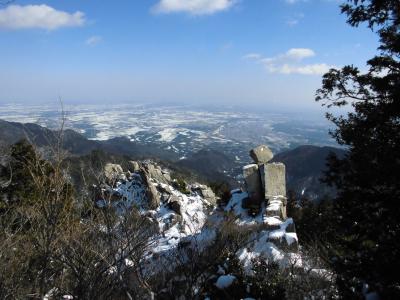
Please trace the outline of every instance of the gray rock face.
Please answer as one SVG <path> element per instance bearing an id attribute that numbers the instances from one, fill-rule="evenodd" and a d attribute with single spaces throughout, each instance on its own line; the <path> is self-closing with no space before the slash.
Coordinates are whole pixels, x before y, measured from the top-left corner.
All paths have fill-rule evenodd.
<path id="1" fill-rule="evenodd" d="M 149 176 L 159 182 L 166 183 L 168 183 L 170 179 L 170 177 L 168 173 L 162 171 L 162 169 L 158 166 L 150 163 L 146 165 L 145 168 Z"/>
<path id="2" fill-rule="evenodd" d="M 254 162 L 258 164 L 264 164 L 271 160 L 273 158 L 273 154 L 271 150 L 265 145 L 260 145 L 250 151 L 250 155 Z"/>
<path id="3" fill-rule="evenodd" d="M 285 173 L 286 175 L 285 166 L 283 163 L 271 163 L 269 164 L 265 164 L 261 166 L 260 170 L 262 181 L 264 188 L 264 193 L 265 199 L 270 199 L 275 196 L 281 196 L 286 197 L 286 184 Z"/>
<path id="4" fill-rule="evenodd" d="M 161 201 L 161 197 L 159 193 L 158 192 L 156 185 L 152 182 L 147 171 L 146 170 L 141 168 L 140 170 L 140 174 L 144 183 L 147 186 L 146 195 L 148 202 L 148 207 L 151 209 L 156 209 L 159 205 Z"/>
<path id="5" fill-rule="evenodd" d="M 165 179 L 167 182 L 171 182 L 172 179 L 171 178 L 170 173 L 163 171 L 162 170 L 162 174 Z"/>
<path id="6" fill-rule="evenodd" d="M 243 168 L 243 174 L 245 182 L 246 189 L 249 195 L 249 197 L 256 198 L 262 198 L 262 189 L 259 170 L 258 165 L 254 164 L 250 165 L 248 165 Z"/>
<path id="7" fill-rule="evenodd" d="M 107 182 L 112 185 L 118 180 L 121 179 L 126 179 L 124 172 L 121 166 L 117 164 L 107 163 L 104 167 L 104 175 L 105 177 Z"/>
<path id="8" fill-rule="evenodd" d="M 160 204 L 160 197 L 157 190 L 155 186 L 152 182 L 148 182 L 148 187 L 146 193 L 146 194 L 148 201 L 148 205 L 150 209 L 156 209 Z"/>
<path id="9" fill-rule="evenodd" d="M 130 162 L 130 166 L 133 172 L 138 172 L 140 170 L 140 166 L 138 162 L 136 161 L 130 161 L 129 164 Z"/>
<path id="10" fill-rule="evenodd" d="M 192 184 L 191 189 L 192 191 L 197 193 L 203 198 L 213 205 L 216 205 L 217 199 L 217 198 L 211 188 L 205 185 L 197 184 L 193 185 Z"/>
<path id="11" fill-rule="evenodd" d="M 202 197 L 213 205 L 216 205 L 216 197 L 214 193 L 211 188 L 207 187 L 208 186 L 201 185 L 199 190 Z"/>

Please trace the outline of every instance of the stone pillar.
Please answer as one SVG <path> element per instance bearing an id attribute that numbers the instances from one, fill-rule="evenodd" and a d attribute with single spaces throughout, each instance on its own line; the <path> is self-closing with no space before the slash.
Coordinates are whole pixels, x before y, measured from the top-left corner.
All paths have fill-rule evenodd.
<path id="1" fill-rule="evenodd" d="M 258 199 L 264 198 L 262 196 L 262 189 L 260 177 L 259 169 L 257 164 L 252 164 L 244 167 L 243 168 L 243 173 L 246 189 L 250 197 Z"/>
<path id="2" fill-rule="evenodd" d="M 261 165 L 260 170 L 262 183 L 264 188 L 264 195 L 265 199 L 270 199 L 275 196 L 281 196 L 286 197 L 286 184 L 285 173 L 286 175 L 285 166 L 283 163 L 269 163 Z"/>
<path id="3" fill-rule="evenodd" d="M 243 173 L 249 197 L 244 203 L 244 208 L 248 208 L 256 205 L 261 206 L 261 201 L 266 200 L 266 216 L 274 216 L 284 220 L 287 218 L 286 211 L 287 200 L 286 197 L 286 174 L 285 165 L 282 163 L 268 163 L 273 157 L 272 151 L 265 145 L 260 145 L 250 151 L 250 155 L 256 164 L 249 165 L 243 168 Z"/>

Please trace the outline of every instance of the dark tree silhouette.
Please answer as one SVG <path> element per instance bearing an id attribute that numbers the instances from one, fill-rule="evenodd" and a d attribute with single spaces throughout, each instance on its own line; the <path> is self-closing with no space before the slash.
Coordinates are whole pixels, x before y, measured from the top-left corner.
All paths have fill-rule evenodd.
<path id="1" fill-rule="evenodd" d="M 327 118 L 338 127 L 331 133 L 340 144 L 348 146 L 349 152 L 343 160 L 333 156 L 329 159 L 329 168 L 325 180 L 338 188 L 338 196 L 336 200 L 338 242 L 340 246 L 334 261 L 334 267 L 338 273 L 344 295 L 354 297 L 354 293 L 361 295 L 361 285 L 369 284 L 370 290 L 378 292 L 384 299 L 400 299 L 400 277 L 398 272 L 400 268 L 400 214 L 398 210 L 400 202 L 400 17 L 400 0 L 349 0 L 340 7 L 347 16 L 349 25 L 356 27 L 364 23 L 380 37 L 380 44 L 377 55 L 368 61 L 369 70 L 364 74 L 355 66 L 346 66 L 339 70 L 333 69 L 324 75 L 322 88 L 318 90 L 316 99 L 328 107 L 350 105 L 352 110 L 345 116 L 337 116 L 327 113 Z"/>

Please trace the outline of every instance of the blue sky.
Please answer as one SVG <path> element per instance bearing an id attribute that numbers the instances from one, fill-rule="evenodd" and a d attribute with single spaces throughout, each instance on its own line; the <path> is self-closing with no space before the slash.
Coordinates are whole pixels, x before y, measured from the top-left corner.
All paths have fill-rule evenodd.
<path id="1" fill-rule="evenodd" d="M 29 103 L 56 102 L 59 96 L 67 103 L 96 103 L 157 102 L 195 104 L 239 104 L 266 108 L 315 109 L 320 106 L 313 101 L 315 90 L 320 86 L 322 73 L 330 67 L 351 64 L 364 68 L 366 60 L 376 52 L 378 38 L 366 28 L 353 29 L 345 23 L 345 16 L 339 14 L 339 1 L 327 0 L 144 0 L 96 1 L 92 0 L 78 1 L 25 1 L 17 0 L 10 5 L 0 7 L 0 103 L 18 102 Z"/>

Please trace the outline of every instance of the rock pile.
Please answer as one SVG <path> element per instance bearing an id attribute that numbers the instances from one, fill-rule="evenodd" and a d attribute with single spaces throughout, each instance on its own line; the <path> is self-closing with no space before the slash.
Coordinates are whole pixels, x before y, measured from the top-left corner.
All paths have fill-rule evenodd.
<path id="1" fill-rule="evenodd" d="M 285 165 L 282 163 L 268 163 L 273 157 L 271 150 L 265 145 L 260 145 L 250 151 L 250 155 L 254 162 L 254 164 L 247 165 L 243 169 L 243 173 L 246 190 L 249 196 L 242 204 L 243 208 L 248 209 L 250 213 L 254 215 L 260 212 L 262 204 L 265 203 L 267 216 L 275 216 L 283 220 L 287 219 L 286 210 L 286 203 L 287 205 L 286 192 Z"/>

